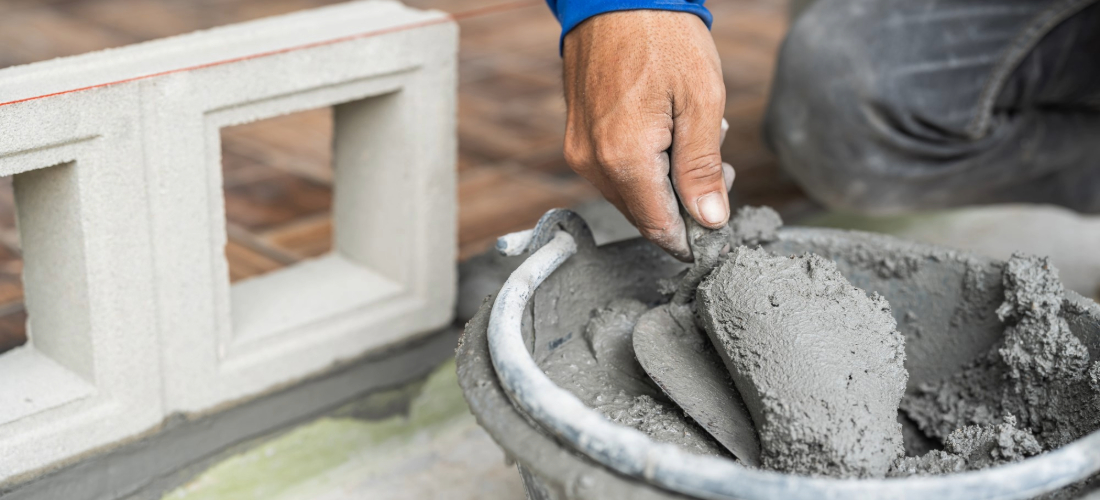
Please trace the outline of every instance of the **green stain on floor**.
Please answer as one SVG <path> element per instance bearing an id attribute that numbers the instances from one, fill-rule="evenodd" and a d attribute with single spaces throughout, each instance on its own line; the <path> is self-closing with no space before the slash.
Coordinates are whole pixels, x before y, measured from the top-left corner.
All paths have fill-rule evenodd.
<path id="1" fill-rule="evenodd" d="M 365 401 L 352 403 L 334 412 L 332 416 L 319 418 L 216 464 L 186 484 L 166 494 L 163 500 L 238 499 L 270 499 L 278 497 L 350 462 L 369 469 L 374 461 L 379 466 L 384 466 L 387 458 L 399 453 L 411 443 L 427 440 L 447 431 L 457 421 L 472 419 L 457 383 L 454 360 L 450 360 L 435 370 L 423 384 L 420 394 L 411 402 L 408 414 L 373 421 L 341 416 L 358 413 Z M 397 390 L 364 398 L 387 402 L 394 399 Z"/>

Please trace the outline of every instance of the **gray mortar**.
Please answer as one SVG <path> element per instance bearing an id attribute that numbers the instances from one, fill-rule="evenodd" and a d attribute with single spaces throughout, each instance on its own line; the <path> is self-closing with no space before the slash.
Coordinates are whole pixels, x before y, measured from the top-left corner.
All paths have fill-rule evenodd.
<path id="1" fill-rule="evenodd" d="M 734 238 L 733 245 L 758 246 L 776 240 L 778 230 L 782 225 L 782 219 L 776 211 L 769 207 L 756 207 L 746 206 L 740 208 L 730 220 L 729 225 Z"/>
<path id="2" fill-rule="evenodd" d="M 723 359 L 751 413 L 760 438 L 763 467 L 788 472 L 846 477 L 884 477 L 892 462 L 902 454 L 902 433 L 896 411 L 906 386 L 904 338 L 898 331 L 887 301 L 877 294 L 871 297 L 848 282 L 830 260 L 811 254 L 798 257 L 777 256 L 764 251 L 742 247 L 735 249 L 699 287 L 697 308 L 710 338 Z"/>
<path id="3" fill-rule="evenodd" d="M 898 459 L 890 472 L 890 477 L 903 477 L 913 475 L 943 474 L 975 470 L 1002 464 L 1020 461 L 1027 457 L 1039 454 L 1042 450 L 1034 435 L 1029 430 L 1016 428 L 1016 417 L 1005 414 L 1004 423 L 993 426 L 985 425 L 966 426 L 955 430 L 945 439 L 945 449 L 932 451 L 920 457 L 906 457 Z"/>
<path id="4" fill-rule="evenodd" d="M 685 416 L 679 408 L 668 400 L 646 375 L 634 357 L 632 343 L 632 333 L 638 318 L 648 309 L 645 304 L 633 299 L 618 299 L 594 312 L 584 332 L 582 341 L 563 342 L 540 361 L 539 365 L 554 383 L 571 392 L 588 405 L 612 421 L 644 432 L 656 441 L 675 444 L 693 453 L 717 456 L 729 456 L 706 432 Z"/>
<path id="5" fill-rule="evenodd" d="M 969 426 L 957 429 L 950 434 L 945 441 L 945 451 L 955 454 L 966 459 L 969 469 L 979 469 L 1001 464 L 1019 461 L 1027 457 L 1036 455 L 1042 451 L 1034 435 L 1026 429 L 1017 429 L 1014 415 L 1004 415 L 1004 423 L 994 426 Z"/>
<path id="6" fill-rule="evenodd" d="M 1072 331 L 1065 317 L 1064 291 L 1056 270 L 1047 259 L 1014 255 L 1003 271 L 1004 302 L 997 310 L 998 317 L 1006 324 L 1003 341 L 958 372 L 942 380 L 923 384 L 903 401 L 902 407 L 928 436 L 944 439 L 956 428 L 968 425 L 992 426 L 1001 423 L 1008 414 L 1017 415 L 1021 427 L 1033 433 L 1044 450 L 1057 448 L 1100 428 L 1100 384 L 1097 379 L 1100 369 L 1090 362 L 1088 349 Z"/>
<path id="7" fill-rule="evenodd" d="M 1002 264 L 955 251 L 866 233 L 793 228 L 780 239 L 763 247 L 775 253 L 793 255 L 809 251 L 834 261 L 850 283 L 864 290 L 880 293 L 890 302 L 899 329 L 906 337 L 906 367 L 909 373 L 908 392 L 916 392 L 920 384 L 941 379 L 944 373 L 955 373 L 997 344 L 1003 336 L 1003 328 L 994 311 L 1003 300 L 1001 277 Z M 1078 321 L 1077 328 L 1089 328 Z"/>
<path id="8" fill-rule="evenodd" d="M 1061 315 L 1064 298 L 1064 288 L 1057 276 L 1057 271 L 1047 258 L 1025 257 L 1015 254 L 1004 271 L 1005 301 L 997 310 L 998 317 L 1009 326 L 1005 330 L 1004 346 L 998 351 L 1009 368 L 1009 375 L 1015 380 L 1031 378 L 1059 381 L 1067 381 L 1081 379 L 1088 368 L 1089 353 L 1082 343 L 1070 332 L 1068 324 Z"/>

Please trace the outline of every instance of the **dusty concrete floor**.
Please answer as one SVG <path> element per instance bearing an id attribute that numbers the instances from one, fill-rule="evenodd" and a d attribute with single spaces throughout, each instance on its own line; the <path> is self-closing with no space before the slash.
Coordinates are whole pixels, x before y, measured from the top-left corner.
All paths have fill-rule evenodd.
<path id="1" fill-rule="evenodd" d="M 504 455 L 469 413 L 458 386 L 454 363 L 450 361 L 437 369 L 425 382 L 375 395 L 348 404 L 333 413 L 256 444 L 244 452 L 225 458 L 178 488 L 164 495 L 163 500 L 252 500 L 349 500 L 354 499 L 405 500 L 437 498 L 459 499 L 524 499 L 523 488 L 515 467 L 506 463 Z M 409 395 L 414 395 L 405 412 L 384 418 L 374 416 L 403 401 Z"/>

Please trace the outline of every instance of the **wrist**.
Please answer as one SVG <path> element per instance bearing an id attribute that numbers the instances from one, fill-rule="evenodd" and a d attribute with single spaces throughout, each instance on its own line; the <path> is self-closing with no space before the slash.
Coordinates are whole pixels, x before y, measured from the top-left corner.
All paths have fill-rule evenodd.
<path id="1" fill-rule="evenodd" d="M 551 3 L 554 12 L 562 26 L 562 31 L 560 41 L 560 49 L 564 49 L 565 38 L 576 28 L 590 19 L 607 13 L 639 10 L 680 12 L 694 15 L 700 19 L 709 30 L 712 22 L 712 17 L 709 11 L 703 5 L 704 0 L 559 0 Z"/>

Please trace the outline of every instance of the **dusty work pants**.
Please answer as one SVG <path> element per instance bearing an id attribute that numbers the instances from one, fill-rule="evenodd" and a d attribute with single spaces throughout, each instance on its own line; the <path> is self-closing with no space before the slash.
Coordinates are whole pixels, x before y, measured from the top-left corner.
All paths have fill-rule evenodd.
<path id="1" fill-rule="evenodd" d="M 787 171 L 817 200 L 833 208 L 886 214 L 914 209 L 1006 202 L 1053 203 L 1084 212 L 1100 212 L 1100 4 L 1095 0 L 819 0 L 798 18 L 782 47 L 765 122 L 765 137 Z"/>

